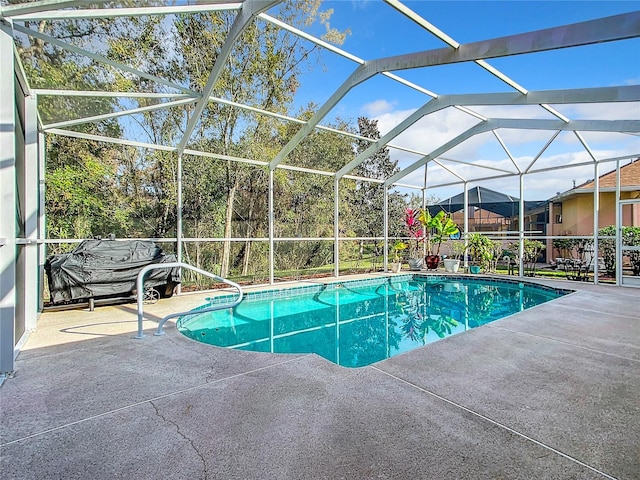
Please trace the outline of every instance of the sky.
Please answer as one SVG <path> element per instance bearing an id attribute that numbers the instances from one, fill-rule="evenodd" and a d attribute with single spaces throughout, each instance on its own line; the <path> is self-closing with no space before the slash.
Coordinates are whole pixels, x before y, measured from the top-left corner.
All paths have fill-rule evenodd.
<path id="1" fill-rule="evenodd" d="M 459 43 L 467 43 L 635 11 L 640 4 L 634 1 L 433 1 L 404 1 L 404 4 Z M 635 85 L 640 84 L 640 38 L 623 41 L 488 60 L 489 64 L 498 69 L 529 91 L 540 90 Z M 357 0 L 353 1 L 324 1 L 322 9 L 334 9 L 329 24 L 334 28 L 351 31 L 341 48 L 365 61 L 412 52 L 447 47 L 443 42 L 380 0 Z M 351 120 L 363 115 L 377 120 L 382 135 L 431 98 L 426 95 L 379 75 L 352 89 L 327 116 L 327 120 L 338 117 Z M 490 132 L 454 148 L 443 156 L 461 168 L 455 161 L 465 161 L 513 170 L 513 165 L 500 142 L 506 146 L 518 165 L 526 167 L 549 141 L 554 132 L 500 130 L 498 138 Z M 474 64 L 458 64 L 397 72 L 399 76 L 437 94 L 513 92 L 513 88 Z M 449 108 L 420 121 L 392 143 L 427 153 L 477 122 L 475 118 Z M 310 100 L 321 106 L 356 67 L 355 63 L 331 53 L 323 55 L 325 65 L 324 72 L 314 71 L 302 77 L 302 86 L 295 100 L 302 106 Z M 525 200 L 545 199 L 594 177 L 595 169 L 588 167 L 525 176 Z M 557 136 L 535 164 L 537 168 L 587 161 L 591 158 L 574 133 L 564 132 Z M 598 160 L 640 153 L 640 137 L 621 134 L 584 133 L 583 138 Z M 571 119 L 640 119 L 640 106 L 636 103 L 597 105 L 560 105 L 555 108 Z M 475 107 L 474 111 L 493 117 L 554 118 L 540 107 Z M 483 184 L 490 188 L 519 197 L 519 182 L 516 178 Z M 448 171 L 434 166 L 428 177 L 428 185 L 436 185 L 456 180 Z M 391 156 L 405 167 L 422 156 L 391 148 Z M 433 193 L 442 199 L 462 190 L 460 186 L 433 189 Z M 423 169 L 402 179 L 404 183 L 421 184 L 424 179 Z M 473 178 L 478 169 L 470 167 L 460 170 L 466 178 Z M 602 165 L 598 173 L 602 174 L 616 166 L 615 162 Z M 316 26 L 308 31 L 319 36 L 323 31 Z"/>
<path id="2" fill-rule="evenodd" d="M 450 170 L 469 180 L 488 174 L 496 175 L 519 168 L 526 169 L 535 161 L 533 170 L 592 161 L 584 143 L 598 160 L 635 155 L 640 156 L 640 135 L 583 133 L 581 139 L 571 132 L 534 131 L 500 129 L 496 134 L 489 132 L 476 136 L 447 152 L 429 165 L 427 173 L 428 194 L 443 199 L 463 191 L 459 180 Z M 493 1 L 456 1 L 406 0 L 402 3 L 457 42 L 462 44 L 611 16 L 640 10 L 640 1 L 533 1 L 515 0 Z M 529 91 L 559 89 L 640 85 L 640 38 L 487 60 L 489 64 Z M 441 40 L 382 0 L 324 0 L 320 9 L 328 12 L 330 27 L 348 32 L 341 49 L 365 61 L 433 49 L 450 48 Z M 377 75 L 351 89 L 320 123 L 329 124 L 338 118 L 356 126 L 358 116 L 377 120 L 380 133 L 385 134 L 431 99 L 429 95 L 381 75 Z M 423 118 L 390 143 L 418 153 L 390 148 L 391 158 L 405 168 L 480 121 L 454 108 L 449 108 Z M 472 93 L 515 92 L 513 88 L 474 63 L 463 63 L 394 72 L 400 77 L 438 95 Z M 292 113 L 312 103 L 321 107 L 359 65 L 333 52 L 324 51 L 321 64 L 312 55 L 303 69 Z M 615 162 L 608 162 L 597 172 L 589 166 L 525 176 L 525 200 L 544 200 L 615 168 Z M 600 105 L 555 105 L 556 110 L 570 119 L 640 119 L 640 102 Z M 491 118 L 556 118 L 538 106 L 514 107 L 474 107 L 473 111 Z M 481 183 L 487 187 L 519 198 L 520 190 L 518 176 Z M 419 169 L 400 180 L 404 184 L 423 185 L 425 169 Z M 325 25 L 317 23 L 301 28 L 318 38 L 325 34 Z M 278 6 L 265 13 L 277 17 Z M 477 165 L 492 167 L 489 172 Z M 132 129 L 140 131 L 134 121 Z"/>

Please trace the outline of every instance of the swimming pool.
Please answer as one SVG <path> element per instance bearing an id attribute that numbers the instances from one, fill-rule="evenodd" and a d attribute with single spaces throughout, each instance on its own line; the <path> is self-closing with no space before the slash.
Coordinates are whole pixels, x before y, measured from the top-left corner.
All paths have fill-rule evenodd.
<path id="1" fill-rule="evenodd" d="M 528 283 L 498 279 L 423 275 L 396 275 L 396 276 L 249 293 L 236 308 L 181 317 L 177 322 L 178 331 L 197 341 L 223 347 L 273 353 L 315 353 L 344 367 L 361 367 L 422 346 L 454 334 L 474 328 L 562 296 L 570 291 Z M 214 303 L 229 301 L 229 295 L 209 299 L 210 303 L 198 308 L 205 308 Z"/>

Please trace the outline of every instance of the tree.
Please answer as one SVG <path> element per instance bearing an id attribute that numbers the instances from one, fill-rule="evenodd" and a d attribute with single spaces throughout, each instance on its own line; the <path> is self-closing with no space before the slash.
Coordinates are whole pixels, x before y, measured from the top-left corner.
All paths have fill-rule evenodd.
<path id="1" fill-rule="evenodd" d="M 298 87 L 301 61 L 316 51 L 318 46 L 307 46 L 298 36 L 284 35 L 279 28 L 268 22 L 256 22 L 246 29 L 241 38 L 234 46 L 227 66 L 223 71 L 214 90 L 215 95 L 236 102 L 279 113 L 286 113 Z M 277 128 L 275 121 L 269 117 L 257 116 L 244 110 L 211 102 L 202 114 L 199 125 L 192 140 L 208 146 L 210 150 L 223 155 L 271 159 L 276 154 L 270 146 Z M 184 80 L 194 89 L 201 91 L 234 19 L 234 14 L 214 12 L 179 17 L 176 23 L 176 40 L 182 54 L 177 71 L 183 72 Z M 224 238 L 232 238 L 234 213 L 241 204 L 256 205 L 251 200 L 243 201 L 242 196 L 252 194 L 251 190 L 242 191 L 242 185 L 255 185 L 256 175 L 263 175 L 254 168 L 230 161 L 219 165 L 218 188 L 227 195 L 224 219 Z M 319 21 L 327 27 L 328 37 L 337 42 L 344 35 L 329 26 L 330 11 L 322 12 L 318 9 L 320 2 L 315 0 L 304 2 L 287 2 L 282 5 L 279 14 L 286 22 L 294 23 Z M 231 243 L 228 239 L 223 246 L 220 274 L 226 277 L 231 265 Z"/>
<path id="2" fill-rule="evenodd" d="M 150 16 L 110 19 L 44 21 L 31 27 L 166 81 L 159 81 L 89 59 L 85 56 L 25 37 L 22 48 L 28 76 L 34 87 L 136 92 L 173 93 L 187 90 L 202 91 L 235 18 L 235 12 L 211 12 L 170 16 Z M 116 146 L 106 143 L 48 136 L 47 207 L 51 233 L 66 238 L 105 234 L 163 237 L 176 235 L 177 203 L 177 155 L 167 150 Z M 254 262 L 265 266 L 267 248 L 249 241 L 231 244 L 231 237 L 268 236 L 268 171 L 264 168 L 228 160 L 183 154 L 183 217 L 185 236 L 227 238 L 224 244 L 199 242 L 184 251 L 200 265 L 211 270 L 214 263 L 220 265 L 219 273 L 226 277 L 232 269 L 246 275 Z M 212 94 L 218 98 L 288 115 L 306 65 L 313 69 L 321 64 L 321 48 L 258 18 L 235 44 Z M 219 102 L 208 103 L 186 147 L 223 156 L 270 161 L 298 129 L 299 124 L 284 125 L 278 120 Z M 323 236 L 332 234 L 332 178 L 327 176 L 297 175 L 277 169 L 276 190 L 287 184 L 291 194 L 276 195 L 276 209 L 291 217 L 290 205 L 297 205 L 290 226 L 299 235 Z M 74 126 L 77 131 L 113 137 L 126 137 L 163 146 L 175 146 L 181 140 L 193 107 L 175 107 Z M 43 120 L 49 122 L 152 105 L 166 100 L 157 98 L 96 96 L 92 97 L 40 97 Z M 315 133 L 285 160 L 314 168 L 340 168 L 353 153 L 352 140 L 327 132 Z M 320 11 L 321 0 L 289 1 L 280 4 L 277 17 L 298 27 L 316 22 L 326 27 L 324 39 L 339 45 L 348 33 L 330 27 L 331 10 Z M 314 249 L 328 250 L 324 245 L 312 247 L 303 263 L 310 263 Z M 347 122 L 337 119 L 336 128 L 347 128 Z M 352 183 L 341 184 L 344 198 Z M 341 219 L 341 230 L 347 229 L 349 222 Z M 310 118 L 310 107 L 300 112 Z M 306 61 L 312 56 L 318 56 L 318 62 Z"/>
<path id="3" fill-rule="evenodd" d="M 351 203 L 355 212 L 354 217 L 354 229 L 357 236 L 372 237 L 383 235 L 384 184 L 379 182 L 373 182 L 357 180 L 351 198 Z M 355 175 L 376 180 L 384 181 L 399 171 L 398 160 L 391 160 L 389 149 L 385 147 L 380 149 L 357 166 L 355 170 Z M 390 221 L 390 236 L 401 236 L 402 222 L 405 206 L 405 196 L 392 190 L 388 197 L 388 209 Z M 359 134 L 373 141 L 378 140 L 380 136 L 376 120 L 371 120 L 364 117 L 358 117 Z M 359 154 L 369 147 L 371 142 L 357 138 L 356 143 L 356 150 Z M 374 250 L 379 253 L 379 243 L 374 240 Z M 364 242 L 360 241 L 360 255 L 362 255 Z"/>
<path id="4" fill-rule="evenodd" d="M 276 237 L 332 237 L 334 221 L 334 180 L 332 176 L 277 169 L 276 174 L 276 203 L 275 207 Z M 323 130 L 316 130 L 291 153 L 286 162 L 292 165 L 320 170 L 335 171 L 350 160 L 353 155 L 353 144 L 351 138 Z M 308 268 L 331 262 L 333 258 L 333 249 L 330 241 L 302 241 L 298 242 L 282 242 L 278 247 L 278 265 L 287 268 Z M 339 183 L 339 200 L 345 205 L 352 183 L 348 181 Z M 340 213 L 338 227 L 342 236 L 347 234 L 350 227 L 350 218 Z M 289 125 L 283 128 L 280 138 L 282 147 L 295 132 L 294 126 Z M 336 129 L 349 130 L 349 125 L 344 121 L 338 119 L 328 125 Z M 308 105 L 305 111 L 300 112 L 300 118 L 309 118 L 315 105 Z"/>
<path id="5" fill-rule="evenodd" d="M 45 201 L 47 216 L 47 233 L 50 238 L 82 238 L 111 233 L 126 234 L 131 226 L 130 215 L 132 211 L 118 187 L 119 165 L 132 153 L 130 149 L 88 140 L 71 139 L 63 136 L 48 135 L 47 139 L 46 190 Z M 17 44 L 29 82 L 33 88 L 64 88 L 72 90 L 112 90 L 112 85 L 101 69 L 80 54 L 49 45 L 34 37 L 17 37 Z M 38 98 L 40 118 L 46 124 L 112 111 L 115 105 L 115 99 L 104 97 L 48 96 L 41 94 Z M 118 30 L 119 21 L 114 20 L 94 21 L 80 19 L 55 21 L 25 22 L 26 26 L 43 33 L 61 38 L 81 48 L 90 42 L 89 37 L 98 42 Z M 117 121 L 105 120 L 100 122 L 77 125 L 73 128 L 79 132 L 99 135 L 120 136 L 121 130 Z"/>

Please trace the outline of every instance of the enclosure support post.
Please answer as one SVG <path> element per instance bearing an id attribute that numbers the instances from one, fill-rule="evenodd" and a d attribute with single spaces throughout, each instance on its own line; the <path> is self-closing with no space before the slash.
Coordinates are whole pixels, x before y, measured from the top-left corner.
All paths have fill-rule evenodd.
<path id="1" fill-rule="evenodd" d="M 339 185 L 340 177 L 335 176 L 334 181 L 334 276 L 337 277 L 339 276 L 339 211 Z"/>
<path id="2" fill-rule="evenodd" d="M 623 260 L 622 251 L 622 221 L 621 212 L 620 195 L 621 191 L 620 186 L 621 179 L 620 168 L 620 160 L 616 160 L 616 197 L 615 226 L 616 224 L 615 233 L 616 231 L 615 240 L 615 260 L 616 286 L 622 286 L 622 264 Z"/>
<path id="3" fill-rule="evenodd" d="M 0 203 L 4 212 L 0 217 L 0 385 L 7 376 L 12 375 L 14 368 L 15 326 L 16 318 L 16 302 L 15 283 L 16 263 L 15 259 L 16 249 L 16 148 L 15 137 L 16 133 L 15 116 L 15 80 L 13 50 L 14 46 L 12 25 L 5 19 L 0 19 L 0 65 L 3 65 L 3 72 L 0 76 L 0 138 Z"/>
<path id="4" fill-rule="evenodd" d="M 182 215 L 183 211 L 182 184 L 182 154 L 178 154 L 177 161 L 177 210 L 176 214 L 177 218 L 176 229 L 176 256 L 178 264 L 182 262 L 182 249 L 183 227 Z M 181 292 L 181 284 L 176 285 L 176 293 L 178 296 Z"/>
<path id="5" fill-rule="evenodd" d="M 598 234 L 599 226 L 599 211 L 600 205 L 599 198 L 600 194 L 599 171 L 599 163 L 595 161 L 594 166 L 594 212 L 593 221 L 594 225 L 593 234 L 593 244 L 592 261 L 594 268 L 594 284 L 599 284 L 599 266 L 598 268 L 599 248 L 598 244 L 599 238 Z M 589 272 L 585 272 L 585 276 L 587 276 Z"/>
<path id="6" fill-rule="evenodd" d="M 468 183 L 466 180 L 463 184 L 463 201 L 464 223 L 464 233 L 465 253 L 463 256 L 463 263 L 464 271 L 468 271 L 468 259 L 466 254 L 468 246 L 469 240 L 468 236 L 469 228 L 468 216 L 469 212 L 468 197 Z"/>
<path id="7" fill-rule="evenodd" d="M 422 212 L 426 211 L 426 175 L 427 167 L 425 164 L 425 187 L 421 188 L 422 198 Z M 422 258 L 424 262 L 424 260 L 427 254 L 427 241 L 423 242 L 423 247 Z M 427 226 L 423 224 L 422 234 L 423 238 L 426 238 L 428 233 L 427 230 Z M 424 266 L 426 267 L 426 261 Z M 431 254 L 431 252 L 428 253 Z"/>
<path id="8" fill-rule="evenodd" d="M 389 245 L 388 232 L 389 228 L 388 221 L 388 188 L 385 184 L 383 187 L 383 232 L 384 236 L 383 257 L 383 270 L 386 274 L 388 271 L 388 255 Z"/>
<path id="9" fill-rule="evenodd" d="M 23 97 L 21 93 L 17 98 L 23 103 L 17 107 L 22 111 L 24 143 L 16 153 L 17 197 L 17 205 L 19 217 L 19 243 L 17 247 L 16 266 L 16 316 L 24 322 L 15 332 L 17 341 L 24 333 L 35 330 L 39 305 L 38 294 L 38 248 L 37 244 L 38 230 L 38 120 L 36 100 L 32 95 Z"/>
<path id="10" fill-rule="evenodd" d="M 46 238 L 46 210 L 45 195 L 46 151 L 46 137 L 44 133 L 38 133 L 38 180 L 39 184 L 38 189 L 38 259 L 39 284 L 38 305 L 38 311 L 41 312 L 44 306 L 44 268 L 47 252 L 47 247 L 44 241 Z"/>
<path id="11" fill-rule="evenodd" d="M 521 173 L 519 176 L 519 244 L 519 277 L 524 277 L 524 231 L 525 227 L 524 218 L 524 175 Z"/>
<path id="12" fill-rule="evenodd" d="M 274 169 L 270 167 L 269 172 L 268 206 L 269 239 L 269 284 L 274 284 Z"/>

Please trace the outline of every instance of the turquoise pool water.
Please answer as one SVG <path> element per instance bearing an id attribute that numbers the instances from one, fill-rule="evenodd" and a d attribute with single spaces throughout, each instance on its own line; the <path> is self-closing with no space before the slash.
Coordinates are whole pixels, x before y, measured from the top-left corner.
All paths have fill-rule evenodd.
<path id="1" fill-rule="evenodd" d="M 502 280 L 412 275 L 404 275 L 361 281 L 353 281 L 249 294 L 236 308 L 182 317 L 177 321 L 178 329 L 187 336 L 198 341 L 222 347 L 264 352 L 287 353 L 315 353 L 333 362 L 346 367 L 361 367 L 425 345 L 451 335 L 465 331 L 554 299 L 570 292 L 527 283 Z M 229 296 L 211 302 L 228 301 Z"/>

